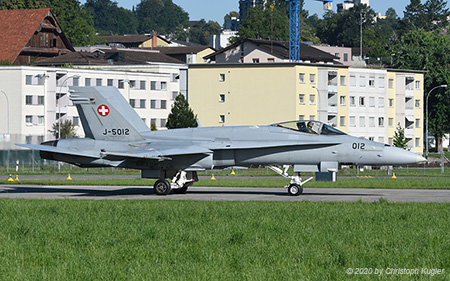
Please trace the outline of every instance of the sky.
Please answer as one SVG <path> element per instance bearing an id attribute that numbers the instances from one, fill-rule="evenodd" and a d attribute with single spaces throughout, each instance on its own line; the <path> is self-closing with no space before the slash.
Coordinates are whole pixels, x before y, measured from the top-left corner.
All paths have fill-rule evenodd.
<path id="1" fill-rule="evenodd" d="M 223 19 L 225 15 L 231 11 L 239 11 L 239 0 L 171 0 L 176 4 L 184 9 L 184 10 L 189 13 L 190 20 L 196 20 L 205 19 L 206 21 L 211 20 L 217 21 L 219 24 L 223 24 Z M 410 0 L 370 0 L 370 6 L 378 13 L 384 15 L 387 9 L 391 7 L 394 8 L 399 16 L 403 18 L 403 12 L 405 8 L 410 2 Z M 320 1 L 310 0 L 305 0 L 305 9 L 308 10 L 310 15 L 317 13 L 321 17 L 324 12 L 322 3 Z M 132 6 L 135 6 L 140 3 L 140 0 L 115 0 L 118 4 L 118 6 L 131 10 Z M 344 2 L 344 0 L 333 0 L 333 10 L 336 11 L 336 4 Z M 450 4 L 446 4 L 448 8 L 450 8 Z M 81 4 L 86 1 L 81 0 Z M 427 1 L 422 0 L 422 4 Z"/>

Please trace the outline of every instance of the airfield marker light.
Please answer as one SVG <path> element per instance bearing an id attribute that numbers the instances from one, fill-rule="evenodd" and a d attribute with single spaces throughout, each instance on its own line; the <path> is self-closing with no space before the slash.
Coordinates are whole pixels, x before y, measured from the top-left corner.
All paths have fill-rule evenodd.
<path id="1" fill-rule="evenodd" d="M 16 177 L 14 181 L 20 181 L 18 175 L 16 175 Z"/>
<path id="2" fill-rule="evenodd" d="M 395 173 L 393 173 L 392 179 L 396 179 L 397 177 L 396 178 Z"/>
<path id="3" fill-rule="evenodd" d="M 230 174 L 231 175 L 235 175 L 236 174 L 233 169 Z"/>
<path id="4" fill-rule="evenodd" d="M 10 182 L 14 181 L 14 179 L 13 179 L 11 174 L 10 173 L 7 181 Z"/>
<path id="5" fill-rule="evenodd" d="M 66 179 L 68 181 L 72 181 L 72 179 L 69 173 L 68 176 Z"/>
<path id="6" fill-rule="evenodd" d="M 216 180 L 216 177 L 215 179 L 214 174 L 212 174 L 212 176 L 210 180 Z"/>

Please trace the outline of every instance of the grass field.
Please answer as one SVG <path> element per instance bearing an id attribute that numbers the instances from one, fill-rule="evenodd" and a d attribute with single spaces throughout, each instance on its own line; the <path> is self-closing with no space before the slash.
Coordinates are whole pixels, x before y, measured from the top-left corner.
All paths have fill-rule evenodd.
<path id="1" fill-rule="evenodd" d="M 428 275 L 383 275 L 377 280 L 449 280 L 450 264 L 450 204 L 395 204 L 382 201 L 375 203 L 312 203 L 241 202 L 96 201 L 58 200 L 21 200 L 1 199 L 0 204 L 0 280 L 374 280 L 374 275 L 347 275 L 347 269 L 365 268 L 380 269 L 395 268 L 422 269 L 445 269 L 444 274 L 436 275 L 432 278 Z"/>

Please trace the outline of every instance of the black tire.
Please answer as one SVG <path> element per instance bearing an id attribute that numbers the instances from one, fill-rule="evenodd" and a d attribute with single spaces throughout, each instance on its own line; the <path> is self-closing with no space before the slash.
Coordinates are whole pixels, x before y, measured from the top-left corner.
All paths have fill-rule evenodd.
<path id="1" fill-rule="evenodd" d="M 171 186 L 170 183 L 166 180 L 159 180 L 155 182 L 154 186 L 154 190 L 155 194 L 160 195 L 165 195 L 169 194 L 171 190 Z"/>
<path id="2" fill-rule="evenodd" d="M 294 196 L 298 196 L 302 194 L 303 192 L 303 187 L 297 184 L 292 184 L 288 187 L 288 191 L 289 195 Z"/>

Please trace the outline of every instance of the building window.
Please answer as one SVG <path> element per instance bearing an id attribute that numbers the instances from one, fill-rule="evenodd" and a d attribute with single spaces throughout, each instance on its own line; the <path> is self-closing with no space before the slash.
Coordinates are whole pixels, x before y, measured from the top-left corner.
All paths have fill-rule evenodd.
<path id="1" fill-rule="evenodd" d="M 356 76 L 352 75 L 350 75 L 350 87 L 356 87 Z"/>
<path id="2" fill-rule="evenodd" d="M 305 116 L 303 115 L 299 115 L 299 120 L 304 120 Z"/>
<path id="3" fill-rule="evenodd" d="M 390 98 L 389 100 L 388 98 L 388 107 L 392 108 L 394 105 L 394 99 Z"/>
<path id="4" fill-rule="evenodd" d="M 31 125 L 33 121 L 33 116 L 31 115 L 26 115 L 26 123 L 27 125 Z"/>
<path id="5" fill-rule="evenodd" d="M 310 82 L 311 84 L 315 84 L 315 74 L 310 74 Z"/>
<path id="6" fill-rule="evenodd" d="M 96 81 L 96 86 L 102 86 L 102 79 L 101 78 L 97 78 Z"/>
<path id="7" fill-rule="evenodd" d="M 151 81 L 151 90 L 156 90 L 156 81 Z"/>
<path id="8" fill-rule="evenodd" d="M 146 108 L 146 100 L 144 99 L 140 99 L 140 108 Z"/>
<path id="9" fill-rule="evenodd" d="M 275 62 L 274 58 L 269 58 L 266 60 L 270 63 L 274 63 Z"/>
<path id="10" fill-rule="evenodd" d="M 420 108 L 420 99 L 416 99 L 415 102 L 415 106 L 416 108 Z"/>
<path id="11" fill-rule="evenodd" d="M 369 117 L 369 127 L 375 127 L 375 117 Z"/>
<path id="12" fill-rule="evenodd" d="M 379 88 L 385 88 L 385 77 L 379 77 L 378 80 L 378 84 Z"/>
<path id="13" fill-rule="evenodd" d="M 309 102 L 311 105 L 315 104 L 315 95 L 313 94 L 312 93 L 309 97 Z"/>
<path id="14" fill-rule="evenodd" d="M 175 100 L 179 93 L 176 91 L 172 91 L 171 98 L 171 100 Z"/>
<path id="15" fill-rule="evenodd" d="M 134 80 L 130 80 L 129 83 L 130 88 L 136 88 L 136 81 Z"/>
<path id="16" fill-rule="evenodd" d="M 74 126 L 79 126 L 79 118 L 80 117 L 77 116 L 73 117 L 73 118 L 72 122 Z"/>
<path id="17" fill-rule="evenodd" d="M 351 96 L 349 97 L 350 101 L 350 106 L 356 106 L 356 100 L 355 96 Z"/>
<path id="18" fill-rule="evenodd" d="M 304 78 L 305 74 L 303 73 L 299 73 L 299 83 L 305 83 Z"/>
<path id="19" fill-rule="evenodd" d="M 254 63 L 259 63 L 260 62 L 259 58 L 253 58 L 252 61 Z"/>
<path id="20" fill-rule="evenodd" d="M 73 86 L 79 86 L 79 77 L 73 77 L 72 81 L 74 82 L 72 82 Z"/>
<path id="21" fill-rule="evenodd" d="M 420 147 L 420 138 L 415 138 L 415 147 Z"/>
<path id="22" fill-rule="evenodd" d="M 421 81 L 417 80 L 415 82 L 415 89 L 418 90 L 420 89 L 420 82 Z"/>
<path id="23" fill-rule="evenodd" d="M 359 123 L 360 127 L 365 127 L 365 116 L 360 116 L 359 119 Z"/>
<path id="24" fill-rule="evenodd" d="M 375 107 L 375 97 L 369 97 L 369 107 Z"/>
<path id="25" fill-rule="evenodd" d="M 44 116 L 38 116 L 38 125 L 44 125 Z"/>
<path id="26" fill-rule="evenodd" d="M 25 142 L 27 143 L 25 144 L 31 144 L 32 142 L 32 136 L 26 136 Z"/>
<path id="27" fill-rule="evenodd" d="M 365 87 L 366 85 L 366 83 L 365 76 L 360 76 L 359 82 L 359 86 L 361 87 Z"/>
<path id="28" fill-rule="evenodd" d="M 315 120 L 315 115 L 310 115 L 309 118 L 309 120 Z"/>
<path id="29" fill-rule="evenodd" d="M 383 143 L 384 143 L 384 137 L 378 137 L 378 142 Z"/>
<path id="30" fill-rule="evenodd" d="M 223 102 L 221 103 L 225 102 L 225 95 L 224 94 L 220 94 L 219 97 L 219 102 Z"/>
<path id="31" fill-rule="evenodd" d="M 380 108 L 384 108 L 385 106 L 384 101 L 384 97 L 379 97 L 378 99 L 379 103 L 378 101 L 378 107 Z"/>
<path id="32" fill-rule="evenodd" d="M 160 126 L 162 127 L 166 127 L 166 123 L 167 123 L 166 119 L 162 118 L 160 121 Z"/>
<path id="33" fill-rule="evenodd" d="M 161 82 L 161 90 L 167 90 L 167 82 Z"/>
<path id="34" fill-rule="evenodd" d="M 374 88 L 375 86 L 375 77 L 371 76 L 373 77 L 369 77 L 369 87 Z"/>
<path id="35" fill-rule="evenodd" d="M 349 119 L 349 123 L 350 127 L 356 127 L 356 117 L 354 116 L 350 116 Z"/>
<path id="36" fill-rule="evenodd" d="M 359 100 L 359 105 L 361 106 L 365 106 L 365 97 L 360 97 Z"/>
<path id="37" fill-rule="evenodd" d="M 225 115 L 220 115 L 219 118 L 219 123 L 225 123 Z"/>
<path id="38" fill-rule="evenodd" d="M 165 100 L 161 100 L 160 103 L 161 103 L 161 107 L 159 108 L 163 109 L 167 109 L 166 108 L 167 101 Z"/>
<path id="39" fill-rule="evenodd" d="M 379 117 L 378 120 L 378 126 L 380 127 L 384 127 L 384 117 Z"/>
<path id="40" fill-rule="evenodd" d="M 299 94 L 299 104 L 305 104 L 304 97 L 306 96 L 303 94 Z"/>
<path id="41" fill-rule="evenodd" d="M 107 79 L 107 86 L 113 86 L 113 79 Z"/>
<path id="42" fill-rule="evenodd" d="M 118 83 L 118 88 L 120 89 L 124 89 L 124 80 L 119 80 Z"/>
<path id="43" fill-rule="evenodd" d="M 335 55 L 339 60 L 340 58 L 340 53 L 335 53 Z"/>
<path id="44" fill-rule="evenodd" d="M 26 75 L 26 85 L 32 85 L 32 81 L 33 79 L 32 75 Z"/>
<path id="45" fill-rule="evenodd" d="M 155 118 L 151 118 L 150 120 L 150 124 L 152 127 L 154 123 L 155 128 L 156 126 L 157 119 Z"/>
<path id="46" fill-rule="evenodd" d="M 393 118 L 388 118 L 388 127 L 393 127 Z"/>
<path id="47" fill-rule="evenodd" d="M 344 61 L 347 62 L 348 60 L 348 53 L 344 53 Z"/>
<path id="48" fill-rule="evenodd" d="M 394 80 L 393 79 L 389 79 L 388 82 L 388 87 L 389 89 L 393 89 L 394 85 L 393 87 L 394 83 Z"/>
<path id="49" fill-rule="evenodd" d="M 156 100 L 151 100 L 150 103 L 150 108 L 152 109 L 156 109 Z"/>
<path id="50" fill-rule="evenodd" d="M 136 100 L 134 99 L 130 99 L 129 102 L 132 108 L 135 108 L 136 102 Z"/>
<path id="51" fill-rule="evenodd" d="M 85 78 L 85 85 L 86 87 L 91 86 L 91 78 Z"/>
<path id="52" fill-rule="evenodd" d="M 345 121 L 346 117 L 344 116 L 340 116 L 340 126 L 343 127 L 345 126 Z"/>
<path id="53" fill-rule="evenodd" d="M 32 105 L 33 103 L 33 96 L 29 95 L 26 95 L 26 105 Z"/>
<path id="54" fill-rule="evenodd" d="M 145 90 L 146 88 L 146 81 L 140 81 L 140 88 L 141 90 Z"/>
<path id="55" fill-rule="evenodd" d="M 345 96 L 340 96 L 340 104 L 341 106 L 345 106 Z"/>
<path id="56" fill-rule="evenodd" d="M 340 84 L 341 86 L 345 86 L 346 84 L 346 78 L 345 80 L 346 76 L 340 76 Z"/>
<path id="57" fill-rule="evenodd" d="M 225 74 L 219 74 L 219 80 L 220 82 L 224 82 L 225 80 Z"/>
<path id="58" fill-rule="evenodd" d="M 420 119 L 416 118 L 418 119 L 415 119 L 415 128 L 420 128 Z"/>
<path id="59" fill-rule="evenodd" d="M 389 145 L 393 145 L 393 138 L 391 137 L 388 138 L 388 143 Z"/>

